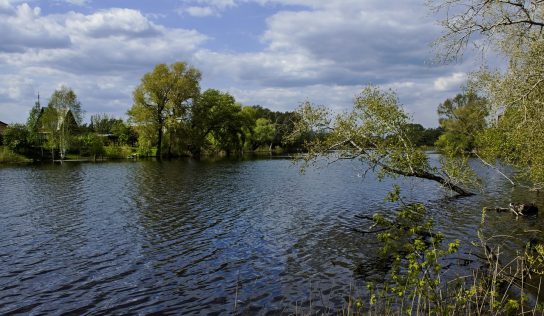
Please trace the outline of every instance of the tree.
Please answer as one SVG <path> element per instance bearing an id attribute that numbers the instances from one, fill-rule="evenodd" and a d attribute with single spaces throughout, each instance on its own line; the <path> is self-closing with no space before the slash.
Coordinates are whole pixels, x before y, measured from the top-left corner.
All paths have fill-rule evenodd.
<path id="1" fill-rule="evenodd" d="M 29 131 L 26 125 L 20 124 L 10 124 L 6 129 L 3 136 L 3 143 L 11 150 L 17 153 L 22 154 L 27 154 L 30 146 L 29 141 L 28 143 L 29 137 Z"/>
<path id="2" fill-rule="evenodd" d="M 93 158 L 93 161 L 96 161 L 97 156 L 101 156 L 105 153 L 103 141 L 101 137 L 94 133 L 89 133 L 80 137 L 81 147 L 80 153 L 84 156 L 89 156 Z"/>
<path id="3" fill-rule="evenodd" d="M 496 158 L 516 166 L 521 171 L 520 175 L 531 180 L 534 188 L 539 189 L 544 188 L 544 155 L 542 137 L 544 133 L 543 127 L 544 107 L 542 102 L 544 95 L 544 2 L 527 0 L 492 1 L 480 0 L 433 0 L 430 5 L 438 12 L 447 13 L 441 23 L 445 26 L 445 32 L 438 42 L 440 49 L 440 58 L 445 61 L 458 58 L 469 43 L 481 44 L 508 59 L 508 69 L 491 71 L 486 68 L 473 74 L 469 87 L 487 98 L 490 105 L 489 127 L 477 135 L 475 153 L 489 164 Z"/>
<path id="4" fill-rule="evenodd" d="M 410 123 L 406 125 L 406 132 L 407 136 L 411 143 L 417 146 L 420 146 L 421 138 L 422 140 L 425 129 L 421 124 L 419 124 Z"/>
<path id="5" fill-rule="evenodd" d="M 474 150 L 474 140 L 476 135 L 486 127 L 486 118 L 489 113 L 487 100 L 472 92 L 465 93 L 456 95 L 453 99 L 447 99 L 438 106 L 439 123 L 444 132 L 435 144 L 446 152 L 453 154 L 460 154 Z"/>
<path id="6" fill-rule="evenodd" d="M 243 126 L 244 118 L 241 112 L 241 106 L 236 103 L 234 97 L 227 93 L 214 89 L 209 89 L 202 93 L 194 103 L 191 109 L 191 122 L 190 139 L 189 150 L 194 158 L 199 158 L 203 149 L 208 145 L 209 141 L 208 136 L 212 135 L 217 147 L 228 154 L 232 151 L 241 151 L 244 143 L 244 137 Z"/>
<path id="7" fill-rule="evenodd" d="M 39 96 L 38 94 L 38 99 L 30 110 L 28 119 L 27 120 L 27 125 L 26 123 L 29 133 L 29 140 L 31 144 L 39 145 L 39 120 L 41 109 L 41 105 L 39 100 Z"/>
<path id="8" fill-rule="evenodd" d="M 110 132 L 115 135 L 119 144 L 127 144 L 132 145 L 136 142 L 137 136 L 132 128 L 123 122 L 123 120 L 119 119 L 112 124 Z"/>
<path id="9" fill-rule="evenodd" d="M 367 164 L 369 170 L 377 170 L 379 177 L 390 176 L 400 176 L 415 177 L 435 181 L 462 196 L 473 194 L 463 188 L 463 184 L 469 185 L 473 175 L 465 160 L 452 157 L 448 160 L 442 160 L 440 167 L 432 167 L 427 156 L 423 151 L 413 144 L 407 132 L 407 128 L 411 123 L 408 116 L 399 104 L 395 93 L 391 91 L 382 91 L 374 87 L 366 87 L 360 95 L 356 97 L 352 111 L 332 117 L 327 109 L 323 107 L 315 107 L 307 102 L 303 104 L 299 111 L 301 119 L 297 124 L 296 132 L 291 136 L 298 137 L 298 133 L 321 135 L 305 143 L 308 154 L 304 156 L 306 163 L 315 162 L 317 157 L 327 157 L 333 161 L 341 159 L 359 159 Z"/>
<path id="10" fill-rule="evenodd" d="M 105 113 L 97 113 L 99 114 L 92 115 L 91 118 L 90 129 L 99 134 L 110 134 L 115 123 L 120 120 L 113 117 Z"/>
<path id="11" fill-rule="evenodd" d="M 254 138 L 257 144 L 263 145 L 264 144 L 269 144 L 269 151 L 272 151 L 272 147 L 274 138 L 276 134 L 276 129 L 275 125 L 269 119 L 263 118 L 258 118 L 255 123 L 254 134 Z"/>
<path id="12" fill-rule="evenodd" d="M 440 49 L 439 54 L 441 59 L 446 61 L 458 59 L 462 55 L 465 48 L 471 43 L 480 48 L 491 45 L 497 50 L 507 54 L 534 41 L 542 39 L 544 24 L 544 2 L 532 0 L 501 0 L 497 1 L 481 0 L 429 0 L 428 4 L 437 15 L 445 17 L 440 21 L 444 29 L 443 35 L 435 43 Z"/>
<path id="13" fill-rule="evenodd" d="M 139 129 L 139 133 L 146 133 L 150 128 L 156 132 L 157 155 L 160 159 L 162 152 L 163 133 L 165 129 L 173 131 L 177 124 L 184 119 L 191 101 L 195 99 L 199 94 L 199 82 L 201 78 L 201 74 L 197 69 L 190 66 L 184 62 L 177 62 L 169 66 L 162 64 L 156 65 L 152 72 L 146 73 L 142 78 L 140 83 L 136 88 L 133 93 L 134 104 L 128 113 L 132 121 L 144 127 Z M 147 138 L 152 138 L 148 134 Z"/>
<path id="14" fill-rule="evenodd" d="M 520 170 L 519 176 L 532 180 L 533 189 L 544 189 L 544 142 L 542 138 L 544 131 L 544 40 L 539 40 L 532 43 L 527 51 L 520 51 L 512 56 L 507 71 L 503 73 L 479 73 L 477 85 L 487 94 L 493 105 L 492 112 L 491 126 L 479 135 L 477 139 L 478 151 L 482 157 L 490 161 L 497 158 L 516 167 Z"/>
<path id="15" fill-rule="evenodd" d="M 436 142 L 443 133 L 444 132 L 442 128 L 438 127 L 439 128 L 428 128 L 424 130 L 422 135 L 419 141 L 419 145 L 422 146 L 434 146 Z"/>
<path id="16" fill-rule="evenodd" d="M 58 147 L 60 153 L 61 159 L 64 159 L 66 152 L 70 146 L 71 138 L 76 130 L 78 125 L 82 123 L 83 112 L 81 106 L 81 104 L 73 90 L 63 85 L 59 90 L 55 90 L 52 95 L 48 104 L 48 108 L 44 112 L 48 112 L 46 116 L 48 131 L 50 134 L 49 142 L 53 142 L 51 145 Z"/>

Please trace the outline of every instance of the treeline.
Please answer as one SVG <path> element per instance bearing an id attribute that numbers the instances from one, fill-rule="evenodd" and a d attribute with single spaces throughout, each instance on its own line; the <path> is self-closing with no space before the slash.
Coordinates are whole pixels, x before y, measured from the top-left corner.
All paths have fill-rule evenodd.
<path id="1" fill-rule="evenodd" d="M 211 89 L 201 92 L 199 84 L 201 76 L 199 71 L 183 62 L 178 62 L 171 65 L 159 64 L 150 72 L 144 75 L 133 93 L 133 104 L 128 113 L 128 121 L 105 114 L 92 115 L 89 123 L 83 123 L 83 111 L 81 103 L 72 89 L 65 86 L 53 92 L 46 107 L 41 106 L 39 98 L 30 112 L 26 124 L 13 124 L 7 128 L 0 143 L 16 154 L 36 160 L 87 158 L 123 158 L 139 156 L 175 157 L 190 156 L 198 159 L 206 155 L 232 155 L 253 152 L 289 152 L 302 151 L 304 143 L 327 135 L 311 132 L 299 135 L 293 131 L 301 118 L 299 111 L 287 112 L 273 111 L 258 105 L 245 106 L 237 102 L 229 93 Z M 426 129 L 419 124 L 407 124 L 404 128 L 412 143 L 417 146 L 433 146 L 445 131 L 442 127 Z"/>
<path id="2" fill-rule="evenodd" d="M 229 93 L 211 89 L 201 92 L 199 84 L 201 77 L 200 71 L 181 61 L 171 65 L 159 64 L 153 70 L 142 77 L 140 85 L 134 90 L 134 104 L 128 112 L 129 118 L 138 135 L 138 147 L 141 152 L 158 156 L 181 156 L 188 155 L 199 159 L 203 155 L 227 154 L 227 155 L 258 151 L 292 151 L 301 148 L 302 138 L 285 141 L 287 135 L 292 134 L 293 127 L 299 117 L 297 112 L 275 112 L 260 106 L 243 106 Z"/>
<path id="3" fill-rule="evenodd" d="M 149 112 L 138 108 L 138 102 L 130 109 L 128 121 L 105 114 L 98 114 L 91 116 L 89 124 L 82 122 L 83 112 L 81 104 L 74 92 L 69 87 L 63 87 L 53 93 L 46 107 L 42 107 L 39 98 L 31 110 L 26 124 L 15 124 L 9 125 L 0 141 L 3 146 L 2 155 L 7 158 L 0 161 L 21 161 L 21 157 L 14 156 L 13 153 L 35 160 L 87 158 L 124 158 L 138 156 L 192 156 L 199 159 L 202 155 L 235 154 L 258 151 L 273 152 L 298 150 L 303 142 L 302 138 L 285 142 L 286 136 L 291 133 L 298 114 L 294 112 L 283 112 L 273 111 L 258 105 L 250 106 L 243 106 L 227 93 L 212 89 L 206 90 L 185 104 L 181 116 L 164 116 L 164 124 L 160 130 L 161 137 L 160 141 L 156 123 L 147 121 Z M 169 102 L 165 107 L 164 113 L 177 113 Z M 4 149 L 8 149 L 12 152 L 8 156 Z"/>

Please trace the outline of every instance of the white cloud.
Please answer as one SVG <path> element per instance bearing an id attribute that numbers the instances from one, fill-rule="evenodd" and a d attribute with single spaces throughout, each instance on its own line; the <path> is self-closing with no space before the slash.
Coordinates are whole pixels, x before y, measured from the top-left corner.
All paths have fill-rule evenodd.
<path id="1" fill-rule="evenodd" d="M 397 1 L 392 4 L 376 0 L 311 1 L 307 0 L 194 0 L 182 2 L 182 12 L 196 16 L 220 16 L 223 12 L 250 3 L 263 5 L 272 13 L 264 22 L 265 30 L 260 35 L 262 49 L 245 52 L 237 51 L 238 47 L 231 47 L 224 51 L 202 47 L 210 38 L 197 30 L 174 27 L 176 21 L 160 18 L 168 27 L 153 20 L 149 12 L 124 8 L 111 8 L 88 13 L 74 12 L 47 14 L 25 3 L 16 5 L 5 0 L 0 0 L 0 30 L 7 30 L 0 35 L 0 74 L 4 75 L 0 88 L 0 117 L 24 120 L 38 90 L 46 97 L 63 81 L 75 90 L 89 114 L 103 111 L 122 116 L 131 104 L 131 93 L 141 76 L 156 64 L 185 60 L 203 71 L 203 88 L 227 89 L 240 101 L 246 104 L 260 104 L 276 110 L 292 110 L 303 100 L 333 106 L 337 111 L 349 107 L 355 94 L 366 84 L 377 84 L 398 91 L 400 99 L 417 120 L 428 126 L 436 125 L 436 105 L 452 94 L 464 82 L 470 64 L 430 66 L 425 62 L 432 57 L 428 45 L 439 34 L 439 29 L 426 14 L 422 1 L 414 0 Z M 221 29 L 222 18 L 212 20 Z M 222 37 L 214 36 L 213 43 L 220 43 Z M 22 110 L 13 111 L 14 104 Z"/>
<path id="2" fill-rule="evenodd" d="M 0 0 L 0 13 L 3 12 L 8 12 L 12 10 L 12 7 L 9 0 Z"/>
<path id="3" fill-rule="evenodd" d="M 219 14 L 211 7 L 207 7 L 209 6 L 204 7 L 198 6 L 191 6 L 182 10 L 182 12 L 185 12 L 192 16 L 199 17 L 216 16 Z"/>
<path id="4" fill-rule="evenodd" d="M 159 33 L 158 27 L 142 15 L 140 11 L 129 9 L 112 8 L 107 10 L 97 12 L 90 15 L 86 15 L 78 13 L 69 13 L 65 21 L 68 32 L 75 36 L 79 36 L 84 35 L 94 37 L 106 37 L 124 35 L 132 37 L 137 36 L 151 36 Z"/>
<path id="5" fill-rule="evenodd" d="M 142 75 L 158 63 L 169 63 L 179 60 L 188 60 L 194 51 L 207 40 L 206 36 L 197 31 L 178 28 L 169 28 L 155 24 L 149 20 L 138 10 L 112 8 L 88 14 L 70 12 L 63 14 L 43 15 L 39 8 L 23 3 L 0 17 L 0 29 L 4 30 L 0 36 L 0 74 L 3 74 L 0 86 L 0 116 L 5 121 L 24 121 L 39 90 L 44 100 L 62 83 L 74 88 L 88 112 L 105 111 L 123 116 L 131 102 L 132 89 Z"/>
<path id="6" fill-rule="evenodd" d="M 67 3 L 78 6 L 84 6 L 88 5 L 91 1 L 89 0 L 63 0 Z"/>
<path id="7" fill-rule="evenodd" d="M 464 83 L 467 79 L 467 73 L 457 72 L 450 75 L 451 76 L 439 77 L 434 80 L 434 88 L 439 91 L 443 91 L 455 89 L 460 87 L 460 85 Z"/>
<path id="8" fill-rule="evenodd" d="M 66 47 L 70 45 L 70 40 L 65 31 L 63 26 L 53 19 L 44 18 L 40 16 L 41 11 L 39 7 L 31 8 L 28 4 L 24 3 L 15 8 L 10 14 L 0 14 L 0 28 L 2 31 L 2 37 L 0 43 L 0 52 L 20 52 L 34 48 L 45 48 Z"/>

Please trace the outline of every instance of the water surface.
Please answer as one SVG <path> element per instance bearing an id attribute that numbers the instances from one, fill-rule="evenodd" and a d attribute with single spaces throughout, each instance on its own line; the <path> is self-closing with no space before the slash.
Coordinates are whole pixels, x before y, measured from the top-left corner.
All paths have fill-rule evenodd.
<path id="1" fill-rule="evenodd" d="M 361 177 L 365 170 L 358 161 L 345 161 L 301 175 L 291 161 L 283 159 L 204 162 L 182 160 L 161 162 L 147 161 L 109 163 L 73 163 L 0 168 L 0 314 L 125 314 L 129 313 L 228 314 L 234 312 L 267 314 L 290 313 L 301 307 L 307 311 L 332 311 L 342 307 L 347 296 L 358 292 L 365 280 L 379 280 L 384 271 L 382 259 L 376 255 L 378 245 L 371 236 L 356 231 L 368 228 L 369 222 L 359 216 L 390 209 L 382 200 L 393 184 L 392 180 L 377 182 L 371 174 Z M 487 181 L 486 194 L 451 201 L 434 183 L 420 180 L 401 180 L 404 199 L 425 202 L 438 227 L 452 239 L 475 240 L 483 206 L 506 205 L 512 200 L 533 201 L 542 207 L 544 200 L 538 194 L 512 188 L 500 177 L 482 169 L 481 173 Z M 489 217 L 486 226 L 490 232 L 511 232 L 544 228 L 540 218 L 515 220 L 508 213 Z M 362 267 L 357 275 L 353 271 L 357 265 Z"/>

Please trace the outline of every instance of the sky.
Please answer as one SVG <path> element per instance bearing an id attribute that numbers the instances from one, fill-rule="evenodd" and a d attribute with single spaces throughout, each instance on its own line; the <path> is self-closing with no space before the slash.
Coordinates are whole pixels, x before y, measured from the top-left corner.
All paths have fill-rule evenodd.
<path id="1" fill-rule="evenodd" d="M 304 101 L 328 106 L 336 111 L 349 110 L 355 97 L 364 86 L 371 84 L 396 91 L 400 101 L 416 122 L 428 127 L 437 127 L 437 105 L 460 92 L 469 72 L 478 68 L 468 57 L 457 63 L 447 65 L 434 63 L 435 52 L 430 45 L 443 31 L 422 0 L 163 0 L 115 0 L 109 1 L 87 0 L 65 0 L 35 1 L 0 0 L 0 122 L 24 122 L 39 93 L 43 107 L 55 89 L 65 85 L 74 89 L 88 118 L 98 112 L 124 118 L 132 103 L 132 92 L 144 74 L 160 63 L 187 62 L 202 72 L 201 90 L 213 88 L 228 92 L 244 105 L 260 105 L 276 111 L 293 111 Z"/>

